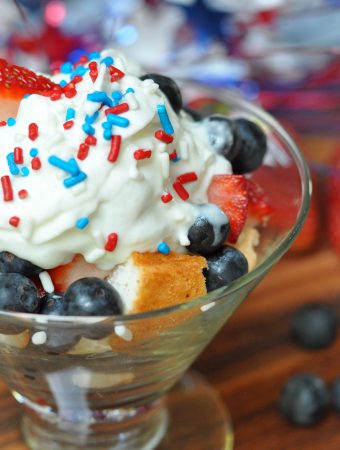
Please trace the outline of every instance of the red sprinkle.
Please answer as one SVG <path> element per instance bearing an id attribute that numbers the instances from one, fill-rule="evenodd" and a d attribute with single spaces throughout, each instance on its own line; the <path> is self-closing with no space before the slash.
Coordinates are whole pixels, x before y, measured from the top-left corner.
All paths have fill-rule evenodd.
<path id="1" fill-rule="evenodd" d="M 89 63 L 90 72 L 89 72 L 92 82 L 94 83 L 96 80 L 98 76 L 98 66 L 97 62 L 93 61 Z"/>
<path id="2" fill-rule="evenodd" d="M 1 177 L 1 182 L 3 193 L 3 200 L 6 201 L 12 201 L 13 199 L 13 192 L 10 177 L 7 175 Z"/>
<path id="3" fill-rule="evenodd" d="M 77 95 L 77 92 L 75 88 L 70 88 L 66 90 L 65 91 L 64 93 L 67 98 L 72 98 Z"/>
<path id="4" fill-rule="evenodd" d="M 31 162 L 31 166 L 33 170 L 39 170 L 41 167 L 41 161 L 39 157 L 34 157 Z"/>
<path id="5" fill-rule="evenodd" d="M 129 105 L 126 103 L 121 103 L 121 104 L 111 107 L 105 110 L 105 114 L 107 115 L 111 113 L 114 114 L 120 114 L 128 111 L 129 109 Z"/>
<path id="6" fill-rule="evenodd" d="M 112 233 L 108 235 L 107 241 L 104 247 L 106 251 L 112 252 L 114 251 L 117 245 L 118 240 L 118 236 L 117 233 Z"/>
<path id="7" fill-rule="evenodd" d="M 151 157 L 152 153 L 152 151 L 151 150 L 147 150 L 139 149 L 134 152 L 134 158 L 137 160 L 147 159 Z"/>
<path id="8" fill-rule="evenodd" d="M 92 61 L 89 63 L 89 67 L 92 71 L 93 70 L 97 69 L 98 65 L 96 61 Z"/>
<path id="9" fill-rule="evenodd" d="M 170 193 L 166 193 L 168 194 L 163 194 L 161 197 L 161 199 L 163 203 L 167 203 L 171 201 L 173 198 L 172 194 Z"/>
<path id="10" fill-rule="evenodd" d="M 50 99 L 53 101 L 59 100 L 61 97 L 61 93 L 59 92 L 52 92 L 50 96 Z"/>
<path id="11" fill-rule="evenodd" d="M 83 160 L 87 158 L 89 151 L 89 145 L 85 143 L 81 143 L 83 144 L 80 144 L 77 156 L 78 159 Z"/>
<path id="12" fill-rule="evenodd" d="M 89 59 L 87 55 L 82 55 L 79 59 L 79 63 L 82 64 L 83 64 L 87 63 Z"/>
<path id="13" fill-rule="evenodd" d="M 38 129 L 38 125 L 35 123 L 31 123 L 28 128 L 28 133 L 29 139 L 33 140 L 32 141 L 36 140 L 39 134 Z"/>
<path id="14" fill-rule="evenodd" d="M 189 194 L 187 191 L 179 181 L 175 181 L 177 182 L 173 183 L 173 187 L 176 192 L 181 199 L 185 201 L 186 200 L 189 198 Z"/>
<path id="15" fill-rule="evenodd" d="M 88 135 L 85 140 L 85 143 L 91 146 L 91 145 L 95 146 L 97 143 L 97 139 L 96 137 L 92 135 Z"/>
<path id="16" fill-rule="evenodd" d="M 125 76 L 125 73 L 121 71 L 117 68 L 112 65 L 109 66 L 109 70 L 111 77 L 111 81 L 113 82 L 117 81 L 121 79 Z"/>
<path id="17" fill-rule="evenodd" d="M 166 133 L 162 130 L 157 130 L 155 133 L 155 137 L 159 140 L 165 143 L 169 144 L 172 142 L 173 142 L 174 137 Z"/>
<path id="18" fill-rule="evenodd" d="M 74 76 L 73 80 L 72 78 L 73 83 L 77 83 L 76 84 L 82 81 L 83 79 L 84 78 L 80 75 L 75 75 L 77 76 Z"/>
<path id="19" fill-rule="evenodd" d="M 6 126 L 7 124 L 7 122 L 3 120 L 3 121 L 0 122 L 0 127 Z"/>
<path id="20" fill-rule="evenodd" d="M 15 147 L 14 150 L 14 162 L 17 164 L 23 164 L 23 151 L 21 147 Z"/>
<path id="21" fill-rule="evenodd" d="M 172 160 L 176 159 L 177 157 L 177 153 L 175 149 L 170 155 L 169 153 L 169 159 Z"/>
<path id="22" fill-rule="evenodd" d="M 121 143 L 121 136 L 119 135 L 113 135 L 111 141 L 111 146 L 109 154 L 107 159 L 108 159 L 109 162 L 115 162 L 117 159 L 119 155 Z"/>
<path id="23" fill-rule="evenodd" d="M 68 129 L 72 128 L 74 124 L 74 121 L 72 120 L 68 120 L 70 121 L 66 121 L 63 125 L 63 126 L 65 130 Z"/>
<path id="24" fill-rule="evenodd" d="M 21 189 L 23 190 L 18 191 L 18 195 L 20 199 L 25 199 L 28 195 L 28 191 L 25 189 Z"/>
<path id="25" fill-rule="evenodd" d="M 190 182 L 198 181 L 197 180 L 198 178 L 196 173 L 194 172 L 189 172 L 182 174 L 177 177 L 177 181 L 178 181 L 183 184 Z"/>
<path id="26" fill-rule="evenodd" d="M 13 227 L 17 227 L 19 225 L 20 219 L 20 218 L 16 216 L 12 216 L 9 220 L 9 224 L 13 226 Z"/>

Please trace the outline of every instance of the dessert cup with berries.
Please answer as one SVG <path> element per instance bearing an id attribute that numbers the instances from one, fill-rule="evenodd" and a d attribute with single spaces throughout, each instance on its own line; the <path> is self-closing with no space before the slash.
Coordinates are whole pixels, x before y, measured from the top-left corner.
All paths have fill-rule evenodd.
<path id="1" fill-rule="evenodd" d="M 175 423 L 176 411 L 167 411 L 166 395 L 245 298 L 289 247 L 302 226 L 308 209 L 310 189 L 308 170 L 298 149 L 287 133 L 267 114 L 231 93 L 185 82 L 181 88 L 167 76 L 146 73 L 115 51 L 90 54 L 74 65 L 65 62 L 53 78 L 46 78 L 2 61 L 0 65 L 0 92 L 2 104 L 0 138 L 3 148 L 1 164 L 2 206 L 0 216 L 0 350 L 1 354 L 0 373 L 23 408 L 23 435 L 29 447 L 35 450 L 48 449 L 149 450 L 156 448 Z M 221 422 L 219 450 L 230 444 L 232 434 L 218 400 L 201 379 L 190 377 L 179 388 L 182 402 L 204 391 L 205 401 L 212 400 Z M 162 449 L 179 447 L 168 437 L 162 442 Z"/>

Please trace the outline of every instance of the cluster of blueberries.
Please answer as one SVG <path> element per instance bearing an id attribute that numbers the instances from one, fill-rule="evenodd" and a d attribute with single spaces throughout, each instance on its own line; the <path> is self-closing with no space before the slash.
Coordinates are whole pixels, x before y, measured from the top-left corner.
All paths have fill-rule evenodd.
<path id="1" fill-rule="evenodd" d="M 279 401 L 279 407 L 280 411 L 291 423 L 301 426 L 306 426 L 315 424 L 325 417 L 332 405 L 340 414 L 340 377 L 336 378 L 329 389 L 326 384 L 320 376 L 314 373 L 300 373 L 289 379 L 285 384 L 282 390 Z M 300 347 L 309 350 L 313 350 L 325 348 L 335 341 L 337 331 L 338 321 L 336 313 L 330 306 L 322 304 L 308 304 L 297 310 L 294 315 L 291 326 L 291 333 L 294 340 Z"/>
<path id="2" fill-rule="evenodd" d="M 43 269 L 27 261 L 16 256 L 9 252 L 4 251 L 0 253 L 0 309 L 4 311 L 15 312 L 37 313 L 50 315 L 79 316 L 95 316 L 116 315 L 122 313 L 122 304 L 120 296 L 114 288 L 107 282 L 95 277 L 86 277 L 73 282 L 63 294 L 55 293 L 44 293 L 41 295 L 35 283 Z"/>

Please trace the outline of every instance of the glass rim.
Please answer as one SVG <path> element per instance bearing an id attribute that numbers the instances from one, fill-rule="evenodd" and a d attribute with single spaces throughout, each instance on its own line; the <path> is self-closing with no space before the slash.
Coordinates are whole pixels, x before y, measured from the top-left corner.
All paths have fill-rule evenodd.
<path id="1" fill-rule="evenodd" d="M 282 141 L 290 150 L 290 154 L 296 165 L 300 176 L 302 201 L 296 221 L 287 234 L 269 255 L 257 266 L 253 270 L 226 286 L 210 292 L 203 296 L 198 297 L 185 302 L 159 309 L 140 313 L 103 316 L 61 316 L 32 313 L 12 312 L 0 311 L 0 318 L 14 319 L 20 322 L 35 324 L 62 325 L 68 324 L 79 325 L 89 325 L 103 322 L 107 325 L 111 323 L 116 325 L 150 319 L 199 307 L 209 303 L 222 301 L 225 296 L 232 294 L 246 286 L 256 279 L 260 279 L 287 250 L 295 239 L 304 224 L 309 209 L 312 186 L 309 168 L 298 146 L 285 129 L 275 118 L 258 106 L 244 99 L 236 93 L 227 89 L 219 89 L 219 97 L 234 106 L 242 108 L 244 112 L 254 115 L 279 134 Z M 180 80 L 189 83 L 191 87 L 203 89 L 214 92 L 216 88 L 190 80 Z"/>

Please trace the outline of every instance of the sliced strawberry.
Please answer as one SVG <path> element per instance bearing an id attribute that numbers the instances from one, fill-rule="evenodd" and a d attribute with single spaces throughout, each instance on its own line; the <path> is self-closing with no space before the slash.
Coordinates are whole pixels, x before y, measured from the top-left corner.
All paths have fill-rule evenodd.
<path id="1" fill-rule="evenodd" d="M 340 254 L 340 146 L 335 154 L 334 158 L 332 162 L 332 171 L 327 182 L 326 191 L 326 201 L 327 227 L 328 237 L 331 244 L 334 249 Z"/>
<path id="2" fill-rule="evenodd" d="M 247 179 L 242 175 L 216 175 L 213 178 L 208 190 L 208 200 L 221 208 L 229 218 L 230 226 L 231 227 L 228 241 L 235 244 L 243 228 L 247 217 L 248 203 L 248 198 Z"/>
<path id="3" fill-rule="evenodd" d="M 97 277 L 103 279 L 110 273 L 99 269 L 94 265 L 86 262 L 81 255 L 76 255 L 70 263 L 63 265 L 59 266 L 48 271 L 50 275 L 53 282 L 54 286 L 56 292 L 65 292 L 70 284 L 78 279 L 86 277 Z"/>
<path id="4" fill-rule="evenodd" d="M 248 179 L 247 182 L 248 196 L 249 200 L 248 211 L 249 215 L 259 222 L 265 222 L 272 212 L 272 208 L 270 204 L 267 196 L 264 191 L 258 183 L 252 180 Z"/>
<path id="5" fill-rule="evenodd" d="M 24 97 L 25 94 L 34 94 L 32 93 L 42 94 L 50 91 L 58 85 L 42 75 L 38 75 L 26 68 L 19 66 L 9 64 L 5 59 L 0 59 L 0 93 L 1 111 L 0 118 L 5 119 L 16 116 L 20 100 Z"/>

